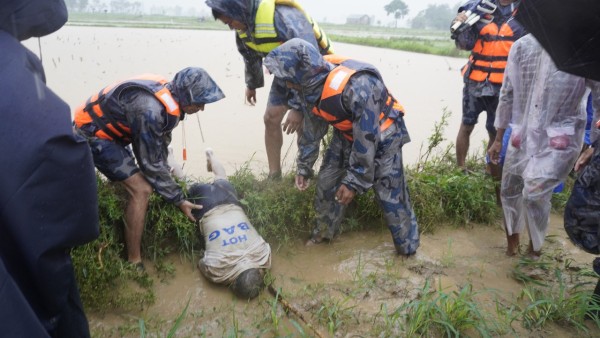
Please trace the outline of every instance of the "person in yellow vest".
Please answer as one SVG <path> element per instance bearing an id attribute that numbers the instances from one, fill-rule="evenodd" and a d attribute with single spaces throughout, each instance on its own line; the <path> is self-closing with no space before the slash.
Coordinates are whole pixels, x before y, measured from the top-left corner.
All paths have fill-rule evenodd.
<path id="1" fill-rule="evenodd" d="M 279 45 L 293 38 L 299 38 L 308 42 L 320 51 L 322 55 L 333 53 L 330 41 L 325 34 L 306 12 L 302 8 L 298 2 L 293 0 L 207 0 L 206 4 L 212 9 L 213 16 L 236 31 L 236 42 L 238 50 L 243 57 L 245 64 L 245 79 L 246 83 L 245 98 L 246 102 L 253 106 L 256 102 L 256 89 L 264 86 L 264 76 L 262 68 L 262 61 L 264 56 Z M 283 131 L 289 134 L 300 130 L 302 118 L 302 114 L 292 109 L 282 127 L 282 121 L 289 108 L 286 101 L 288 91 L 284 84 L 274 78 L 271 88 L 264 117 L 265 129 L 265 143 L 269 168 L 269 177 L 276 178 L 281 177 L 281 150 L 283 142 Z"/>
<path id="2" fill-rule="evenodd" d="M 296 186 L 301 191 L 306 190 L 314 173 L 313 168 L 319 153 L 319 146 L 330 125 L 335 128 L 317 176 L 315 204 L 316 217 L 313 230 L 306 244 L 310 245 L 332 241 L 340 232 L 340 225 L 346 209 L 355 196 L 372 188 L 381 207 L 397 253 L 402 256 L 410 256 L 415 254 L 420 242 L 418 224 L 411 204 L 402 162 L 402 148 L 410 139 L 403 117 L 404 109 L 388 90 L 379 72 L 374 66 L 364 62 L 340 57 L 321 56 L 313 46 L 300 39 L 292 39 L 269 53 L 265 59 L 265 67 L 292 90 L 291 105 L 304 113 L 303 130 L 298 143 Z"/>
<path id="3" fill-rule="evenodd" d="M 181 188 L 172 176 L 168 161 L 168 146 L 171 140 L 171 132 L 185 116 L 204 109 L 205 105 L 222 99 L 225 95 L 204 69 L 189 67 L 177 72 L 171 82 L 158 75 L 144 74 L 106 87 L 97 94 L 88 99 L 76 109 L 74 117 L 74 128 L 76 133 L 86 138 L 92 151 L 94 163 L 97 169 L 109 179 L 123 184 L 129 195 L 125 215 L 125 238 L 128 261 L 142 271 L 141 240 L 150 196 L 153 190 L 160 194 L 164 199 L 176 205 L 192 221 L 196 221 L 191 211 L 202 207 L 185 199 Z M 129 144 L 134 151 L 131 155 Z"/>
<path id="4" fill-rule="evenodd" d="M 526 34 L 526 30 L 514 17 L 520 2 L 515 0 L 489 0 L 497 6 L 493 14 L 493 20 L 488 23 L 480 21 L 458 34 L 455 38 L 457 48 L 471 51 L 468 63 L 463 67 L 462 72 L 464 79 L 462 117 L 462 122 L 456 140 L 456 155 L 457 165 L 462 171 L 467 171 L 465 163 L 470 143 L 470 136 L 481 112 L 486 111 L 487 115 L 485 126 L 489 135 L 488 149 L 494 141 L 496 134 L 494 126 L 495 114 L 509 51 L 514 42 Z M 481 0 L 470 0 L 460 7 L 452 24 L 459 21 L 464 22 L 467 18 L 465 9 L 470 8 L 473 3 Z M 501 177 L 501 168 L 497 165 L 490 163 L 489 168 L 492 175 L 498 182 Z M 497 189 L 497 198 L 499 201 L 499 189 Z"/>

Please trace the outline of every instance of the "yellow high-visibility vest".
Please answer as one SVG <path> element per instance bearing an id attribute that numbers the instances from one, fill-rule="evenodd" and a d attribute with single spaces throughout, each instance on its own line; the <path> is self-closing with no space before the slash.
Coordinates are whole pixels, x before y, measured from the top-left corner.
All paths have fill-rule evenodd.
<path id="1" fill-rule="evenodd" d="M 275 5 L 291 6 L 301 11 L 305 16 L 313 28 L 314 35 L 320 47 L 325 54 L 333 54 L 333 49 L 330 40 L 313 19 L 308 15 L 297 1 L 293 0 L 262 0 L 259 5 L 255 20 L 255 30 L 250 36 L 245 32 L 238 30 L 237 34 L 248 47 L 262 53 L 268 53 L 283 43 L 278 39 L 274 24 Z"/>

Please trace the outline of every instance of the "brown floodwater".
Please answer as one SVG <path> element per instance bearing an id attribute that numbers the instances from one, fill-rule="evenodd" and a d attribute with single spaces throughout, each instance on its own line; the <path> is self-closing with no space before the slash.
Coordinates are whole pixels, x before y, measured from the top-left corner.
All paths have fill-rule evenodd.
<path id="1" fill-rule="evenodd" d="M 286 300 L 326 337 L 327 325 L 319 325 L 318 314 L 323 310 L 321 300 L 336 297 L 343 300 L 337 305 L 347 304 L 354 315 L 376 317 L 384 306 L 390 312 L 404 303 L 418 298 L 428 279 L 432 289 L 439 289 L 446 293 L 458 291 L 470 283 L 484 307 L 492 312 L 497 299 L 505 305 L 515 303 L 524 286 L 511 276 L 511 271 L 519 257 L 506 257 L 504 231 L 498 226 L 475 226 L 466 228 L 442 227 L 433 234 L 422 235 L 420 248 L 414 257 L 406 259 L 396 255 L 387 229 L 348 233 L 343 233 L 334 243 L 307 247 L 299 240 L 285 247 L 273 248 L 272 272 L 275 289 L 280 289 Z M 105 314 L 89 313 L 91 329 L 99 336 L 121 336 L 112 331 L 119 327 L 136 327 L 140 318 L 152 323 L 160 320 L 167 321 L 151 332 L 166 332 L 190 299 L 188 315 L 180 327 L 178 336 L 189 337 L 209 336 L 220 337 L 231 331 L 234 323 L 252 333 L 252 327 L 268 323 L 274 297 L 265 290 L 257 299 L 247 302 L 236 299 L 227 287 L 213 284 L 206 280 L 192 262 L 185 262 L 175 255 L 168 259 L 176 268 L 175 276 L 155 284 L 156 303 L 138 311 Z M 561 215 L 552 214 L 549 240 L 543 249 L 549 253 L 560 251 L 562 259 L 572 259 L 571 267 L 590 267 L 594 257 L 578 249 L 571 244 L 562 228 Z M 537 337 L 573 337 L 572 328 L 550 324 L 542 331 L 530 332 L 513 323 L 516 334 Z M 369 336 L 370 328 L 348 324 L 345 328 L 348 335 Z M 301 322 L 293 313 L 282 317 Z M 136 337 L 140 332 L 135 330 L 123 336 Z M 290 322 L 286 322 L 289 331 L 295 332 Z M 526 235 L 521 244 L 528 243 Z M 271 332 L 263 336 L 272 337 Z"/>
<path id="2" fill-rule="evenodd" d="M 83 101 L 103 87 L 116 81 L 143 73 L 161 74 L 169 79 L 179 70 L 189 66 L 204 67 L 226 94 L 226 99 L 207 105 L 205 111 L 186 118 L 184 125 L 174 130 L 172 144 L 177 160 L 183 164 L 185 175 L 200 177 L 205 176 L 203 149 L 211 146 L 222 160 L 229 173 L 247 164 L 256 173 L 267 172 L 264 132 L 263 115 L 272 76 L 267 75 L 265 88 L 257 90 L 257 103 L 255 107 L 244 104 L 243 60 L 235 48 L 233 31 L 215 31 L 65 26 L 55 33 L 40 40 L 30 39 L 24 43 L 37 54 L 41 53 L 49 86 L 74 109 Z M 405 164 L 412 164 L 417 161 L 422 146 L 431 134 L 435 123 L 440 120 L 444 108 L 453 112 L 444 133 L 447 141 L 454 142 L 460 123 L 462 86 L 460 68 L 467 59 L 437 56 L 339 43 L 335 45 L 337 53 L 374 64 L 380 71 L 388 87 L 405 108 L 407 126 L 413 141 L 403 148 Z M 296 151 L 294 135 L 285 135 L 282 156 L 285 171 L 293 167 Z M 487 133 L 481 123 L 472 134 L 472 153 L 480 154 Z M 187 161 L 182 160 L 182 151 L 184 143 L 187 150 Z"/>

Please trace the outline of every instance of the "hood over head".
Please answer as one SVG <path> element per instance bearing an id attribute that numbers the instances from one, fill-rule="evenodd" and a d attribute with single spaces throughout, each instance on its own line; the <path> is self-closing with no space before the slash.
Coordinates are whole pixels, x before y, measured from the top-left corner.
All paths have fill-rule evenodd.
<path id="1" fill-rule="evenodd" d="M 216 83 L 203 68 L 189 67 L 180 71 L 176 74 L 171 82 L 181 106 L 187 106 L 195 104 L 207 104 L 215 102 L 225 97 L 225 95 Z"/>
<path id="2" fill-rule="evenodd" d="M 66 6 L 63 0 L 0 0 L 0 30 L 5 31 L 21 41 L 34 37 L 41 37 L 53 33 L 64 25 L 68 18 L 68 14 Z"/>
<path id="3" fill-rule="evenodd" d="M 242 23 L 246 25 L 248 29 L 253 30 L 257 8 L 261 0 L 207 0 L 205 4 L 211 8 L 216 20 L 218 15 L 224 15 Z"/>
<path id="4" fill-rule="evenodd" d="M 325 60 L 316 48 L 308 42 L 298 38 L 289 40 L 270 52 L 265 58 L 263 63 L 268 70 L 276 77 L 284 81 L 288 81 L 301 86 L 303 94 L 309 103 L 314 103 L 320 95 L 321 88 L 330 72 L 335 66 Z"/>
<path id="5" fill-rule="evenodd" d="M 270 52 L 265 58 L 263 63 L 268 70 L 277 78 L 300 85 L 304 88 L 308 88 L 312 86 L 316 83 L 321 83 L 335 66 L 325 60 L 316 48 L 309 43 L 299 38 L 294 38 L 284 43 Z"/>

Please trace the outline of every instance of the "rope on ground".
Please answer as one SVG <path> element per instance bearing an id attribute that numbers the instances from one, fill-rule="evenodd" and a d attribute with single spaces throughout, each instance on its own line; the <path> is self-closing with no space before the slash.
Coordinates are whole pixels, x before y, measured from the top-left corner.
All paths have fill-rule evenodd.
<path id="1" fill-rule="evenodd" d="M 99 261 L 99 265 L 101 269 L 103 268 L 102 255 L 103 250 L 110 245 L 108 244 L 110 243 L 102 243 L 99 248 L 97 255 L 98 261 Z"/>
<path id="2" fill-rule="evenodd" d="M 284 163 L 286 163 L 285 162 L 296 139 L 297 131 L 296 133 L 291 140 L 289 145 L 281 162 Z"/>
<path id="3" fill-rule="evenodd" d="M 295 314 L 305 325 L 313 331 L 316 336 L 320 338 L 325 338 L 304 316 L 301 312 L 283 298 L 281 294 L 273 287 L 273 284 L 270 284 L 268 287 L 269 292 L 271 293 L 287 312 L 291 312 Z"/>

